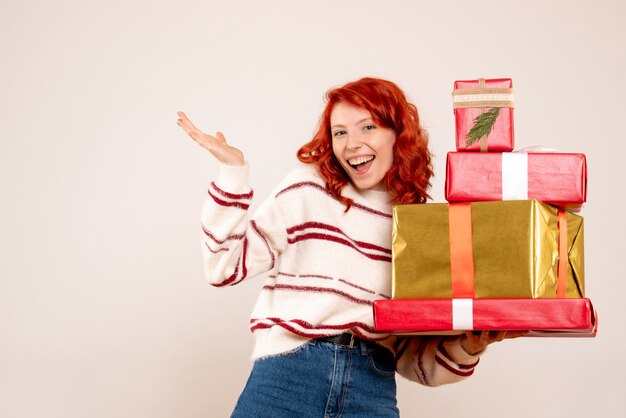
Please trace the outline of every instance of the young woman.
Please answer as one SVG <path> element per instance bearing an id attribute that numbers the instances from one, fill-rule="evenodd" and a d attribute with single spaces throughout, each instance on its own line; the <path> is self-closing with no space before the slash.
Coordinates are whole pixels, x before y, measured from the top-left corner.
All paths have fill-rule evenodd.
<path id="1" fill-rule="evenodd" d="M 373 300 L 390 297 L 392 204 L 425 203 L 432 170 L 427 135 L 420 125 L 417 109 L 394 83 L 382 79 L 364 78 L 330 90 L 316 135 L 297 152 L 303 165 L 287 175 L 249 221 L 247 212 L 253 193 L 248 184 L 248 167 L 241 151 L 229 145 L 221 133 L 212 136 L 199 131 L 183 113 L 179 112 L 178 123 L 190 137 L 214 155 L 220 166 L 219 178 L 211 183 L 202 213 L 205 272 L 211 284 L 218 287 L 234 285 L 259 274 L 267 273 L 268 277 L 253 311 L 250 326 L 256 341 L 252 357 L 255 361 L 252 372 L 233 412 L 233 417 L 397 417 L 395 373 L 425 385 L 434 386 L 458 381 L 472 374 L 480 353 L 489 344 L 507 337 L 506 333 L 470 333 L 453 337 L 396 337 L 373 330 Z"/>

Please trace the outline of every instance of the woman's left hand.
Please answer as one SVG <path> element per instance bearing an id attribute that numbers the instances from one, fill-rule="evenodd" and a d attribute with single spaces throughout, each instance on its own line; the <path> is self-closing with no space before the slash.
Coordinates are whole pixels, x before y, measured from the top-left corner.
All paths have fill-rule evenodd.
<path id="1" fill-rule="evenodd" d="M 501 341 L 505 339 L 516 338 L 524 335 L 528 333 L 528 331 L 468 331 L 463 335 L 461 337 L 461 343 L 462 347 L 468 354 L 473 355 L 480 353 L 482 351 L 490 344 Z"/>

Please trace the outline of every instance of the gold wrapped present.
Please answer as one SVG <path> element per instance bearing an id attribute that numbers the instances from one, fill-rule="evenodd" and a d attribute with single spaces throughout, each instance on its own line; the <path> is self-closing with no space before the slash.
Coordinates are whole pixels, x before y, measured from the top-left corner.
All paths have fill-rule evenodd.
<path id="1" fill-rule="evenodd" d="M 425 298 L 553 298 L 561 297 L 576 298 L 584 297 L 584 281 L 583 218 L 534 200 L 524 201 L 507 201 L 448 204 L 395 205 L 392 241 L 393 275 L 392 294 L 394 299 Z"/>

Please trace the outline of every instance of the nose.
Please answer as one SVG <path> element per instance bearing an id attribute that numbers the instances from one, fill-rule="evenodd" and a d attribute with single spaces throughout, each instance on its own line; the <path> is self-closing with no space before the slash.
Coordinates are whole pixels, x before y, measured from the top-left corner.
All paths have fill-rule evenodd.
<path id="1" fill-rule="evenodd" d="M 361 139 L 359 134 L 357 133 L 353 133 L 349 135 L 348 134 L 347 142 L 347 146 L 348 150 L 355 150 L 359 149 L 362 145 L 362 139 Z"/>

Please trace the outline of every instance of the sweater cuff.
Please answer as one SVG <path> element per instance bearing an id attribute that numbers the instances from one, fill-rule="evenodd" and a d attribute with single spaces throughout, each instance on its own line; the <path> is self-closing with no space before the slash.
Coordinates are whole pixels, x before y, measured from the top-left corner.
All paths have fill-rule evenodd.
<path id="1" fill-rule="evenodd" d="M 232 193 L 247 193 L 251 191 L 249 184 L 249 167 L 247 161 L 242 165 L 230 165 L 222 163 L 219 163 L 219 176 L 215 183 L 220 190 Z"/>
<path id="2" fill-rule="evenodd" d="M 471 355 L 466 352 L 461 345 L 460 338 L 443 338 L 439 343 L 437 347 L 437 351 L 435 359 L 439 364 L 454 374 L 465 377 L 470 376 L 474 371 L 475 366 L 479 363 L 479 355 Z"/>

